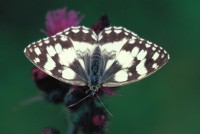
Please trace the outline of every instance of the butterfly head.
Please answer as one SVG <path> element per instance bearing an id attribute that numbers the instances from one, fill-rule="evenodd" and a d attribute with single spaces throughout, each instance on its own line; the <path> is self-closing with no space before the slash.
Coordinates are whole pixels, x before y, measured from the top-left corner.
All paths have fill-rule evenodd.
<path id="1" fill-rule="evenodd" d="M 99 90 L 100 86 L 89 86 L 91 91 L 93 92 L 97 92 Z"/>
<path id="2" fill-rule="evenodd" d="M 94 93 L 98 91 L 100 87 L 99 76 L 98 74 L 97 76 L 95 72 L 93 75 L 93 72 L 90 76 L 89 83 L 88 81 L 89 90 L 93 92 Z"/>

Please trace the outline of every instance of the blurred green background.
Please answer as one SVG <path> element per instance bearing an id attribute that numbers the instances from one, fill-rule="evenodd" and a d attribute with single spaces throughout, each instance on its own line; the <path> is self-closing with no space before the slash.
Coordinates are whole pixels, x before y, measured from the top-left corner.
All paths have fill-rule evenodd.
<path id="1" fill-rule="evenodd" d="M 0 2 L 0 60 L 1 72 L 0 81 L 1 85 L 0 94 L 0 134 L 39 134 L 42 128 L 49 126 L 53 126 L 61 130 L 62 134 L 66 133 L 67 125 L 67 116 L 63 105 L 54 105 L 44 101 L 40 101 L 21 108 L 17 108 L 18 103 L 34 96 L 39 96 L 39 92 L 31 78 L 31 70 L 33 66 L 26 58 L 23 53 L 23 49 L 30 43 L 46 36 L 39 30 L 45 27 L 45 16 L 47 11 L 61 8 L 66 6 L 70 9 L 75 9 L 85 16 L 81 24 L 89 27 L 94 24 L 103 13 L 108 13 L 112 25 L 121 25 L 137 33 L 142 37 L 154 42 L 166 49 L 172 57 L 166 66 L 153 75 L 137 83 L 122 87 L 118 92 L 123 95 L 121 97 L 111 96 L 103 101 L 109 105 L 109 109 L 114 116 L 111 120 L 108 134 L 200 134 L 200 43 L 200 1 L 196 0 L 111 0 L 26 0 L 14 1 L 9 0 Z"/>

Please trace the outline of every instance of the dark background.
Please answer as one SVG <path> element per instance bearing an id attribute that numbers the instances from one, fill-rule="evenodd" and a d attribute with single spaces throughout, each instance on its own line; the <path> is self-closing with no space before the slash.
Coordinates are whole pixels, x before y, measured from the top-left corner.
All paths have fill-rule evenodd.
<path id="1" fill-rule="evenodd" d="M 23 49 L 30 43 L 46 36 L 39 31 L 45 28 L 45 16 L 47 11 L 61 8 L 66 6 L 70 9 L 75 9 L 85 16 L 81 24 L 89 27 L 94 24 L 99 17 L 104 13 L 108 14 L 112 25 L 121 25 L 137 33 L 142 37 L 154 42 L 166 49 L 169 53 L 171 57 L 170 61 L 160 70 L 153 75 L 137 83 L 122 87 L 117 92 L 123 95 L 119 97 L 108 96 L 104 101 L 114 116 L 111 120 L 108 134 L 200 134 L 200 128 L 200 59 L 200 1 L 196 0 L 100 0 L 25 0 L 15 1 L 8 0 L 0 2 L 0 84 L 0 134 L 39 134 L 42 128 L 49 126 L 57 127 L 64 134 L 67 128 L 67 116 L 66 109 L 61 105 L 54 105 L 44 101 L 39 101 L 28 105 L 24 107 L 17 107 L 20 102 L 32 97 L 40 95 L 38 90 L 31 78 L 31 70 L 33 66 L 23 54 Z"/>

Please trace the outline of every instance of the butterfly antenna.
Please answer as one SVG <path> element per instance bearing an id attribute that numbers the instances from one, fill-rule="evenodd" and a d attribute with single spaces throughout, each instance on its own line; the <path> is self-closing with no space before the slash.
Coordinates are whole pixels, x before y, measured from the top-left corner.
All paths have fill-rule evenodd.
<path id="1" fill-rule="evenodd" d="M 87 93 L 91 90 L 89 88 L 85 93 Z"/>
<path id="2" fill-rule="evenodd" d="M 99 96 L 97 96 L 98 99 L 105 109 L 109 115 L 113 117 L 112 113 L 109 111 L 101 100 Z"/>
<path id="3" fill-rule="evenodd" d="M 36 102 L 43 100 L 44 100 L 42 96 L 34 96 L 32 97 L 27 99 L 23 101 L 18 104 L 16 104 L 18 105 L 14 107 L 14 110 L 16 110 L 20 108 L 24 107 L 33 103 Z"/>
<path id="4" fill-rule="evenodd" d="M 78 104 L 92 95 L 92 93 L 88 95 L 77 102 L 68 106 L 68 107 L 72 107 Z"/>
<path id="5" fill-rule="evenodd" d="M 74 90 L 74 88 L 70 88 L 67 94 L 68 95 L 70 95 Z"/>

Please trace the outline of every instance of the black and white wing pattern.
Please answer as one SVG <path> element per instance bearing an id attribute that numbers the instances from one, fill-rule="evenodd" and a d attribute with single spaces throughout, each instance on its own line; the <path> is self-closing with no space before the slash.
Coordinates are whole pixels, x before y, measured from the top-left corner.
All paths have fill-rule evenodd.
<path id="1" fill-rule="evenodd" d="M 59 33 L 54 36 L 48 37 L 33 43 L 26 47 L 24 51 L 25 54 L 30 61 L 43 71 L 53 77 L 66 83 L 79 86 L 83 86 L 87 85 L 88 77 L 87 73 L 88 74 L 87 70 L 90 63 L 89 61 L 90 57 L 93 52 L 97 39 L 97 37 L 95 33 L 91 30 L 83 26 L 79 27 L 71 27 Z"/>
<path id="2" fill-rule="evenodd" d="M 25 48 L 24 52 L 28 59 L 39 68 L 46 73 L 53 77 L 66 83 L 78 86 L 87 86 L 89 81 L 92 79 L 90 75 L 91 71 L 91 57 L 95 49 L 95 48 L 99 47 L 101 52 L 101 74 L 98 78 L 99 84 L 105 87 L 114 87 L 121 86 L 127 84 L 132 83 L 148 76 L 156 71 L 162 67 L 169 60 L 169 56 L 165 50 L 155 44 L 141 38 L 139 36 L 123 27 L 110 27 L 106 28 L 97 36 L 94 31 L 90 29 L 83 26 L 77 27 L 71 27 L 55 35 L 38 41 L 31 44 Z"/>
<path id="3" fill-rule="evenodd" d="M 139 37 L 139 36 L 123 27 L 108 27 L 103 30 L 98 36 L 98 42 L 101 49 L 103 59 L 104 63 L 104 71 L 102 76 L 100 80 L 102 84 L 102 86 L 107 87 L 116 87 L 135 82 L 148 76 L 153 73 L 159 69 L 164 65 L 165 65 L 169 58 L 169 56 L 165 50 L 161 47 L 160 47 L 153 43 L 143 39 Z"/>

